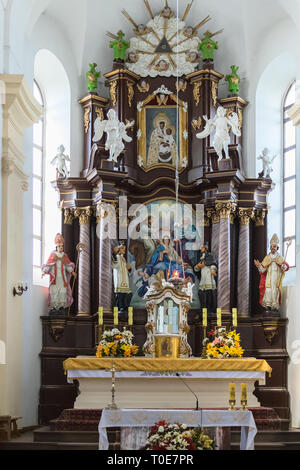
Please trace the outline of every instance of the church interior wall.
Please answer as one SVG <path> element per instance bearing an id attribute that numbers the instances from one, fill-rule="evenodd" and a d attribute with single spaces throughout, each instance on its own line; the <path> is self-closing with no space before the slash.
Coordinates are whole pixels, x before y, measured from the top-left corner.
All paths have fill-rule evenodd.
<path id="1" fill-rule="evenodd" d="M 299 41 L 299 33 L 291 19 L 278 20 L 283 11 L 282 2 L 266 1 L 263 8 L 258 0 L 242 6 L 241 23 L 237 22 L 233 10 L 236 6 L 236 0 L 228 0 L 226 9 L 221 11 L 218 4 L 207 0 L 200 3 L 204 18 L 209 13 L 213 19 L 210 24 L 212 29 L 217 30 L 224 27 L 226 31 L 219 37 L 220 49 L 216 57 L 216 69 L 223 72 L 228 70 L 233 63 L 240 65 L 241 83 L 241 96 L 250 101 L 244 115 L 246 132 L 244 154 L 247 158 L 246 169 L 248 176 L 257 176 L 258 168 L 256 158 L 265 146 L 275 153 L 281 153 L 281 130 L 280 111 L 283 93 L 294 77 L 299 78 L 299 72 L 295 63 L 300 62 L 296 48 Z M 66 125 L 49 150 L 53 155 L 58 145 L 64 143 L 71 158 L 71 176 L 78 176 L 82 166 L 82 111 L 77 101 L 86 91 L 85 72 L 90 61 L 96 61 L 103 74 L 111 68 L 111 52 L 103 29 L 109 24 L 110 29 L 117 30 L 122 27 L 127 36 L 132 32 L 122 15 L 115 15 L 124 7 L 121 0 L 114 1 L 114 8 L 108 9 L 100 16 L 95 14 L 99 4 L 99 0 L 89 0 L 95 6 L 88 9 L 82 0 L 73 1 L 74 22 L 65 27 L 63 14 L 59 22 L 53 14 L 63 7 L 61 1 L 40 1 L 39 11 L 50 4 L 52 16 L 46 13 L 37 18 L 35 25 L 30 15 L 38 3 L 32 0 L 26 15 L 23 0 L 14 2 L 0 0 L 0 27 L 5 24 L 4 6 L 11 6 L 11 23 L 6 24 L 9 43 L 3 45 L 5 34 L 0 35 L 0 72 L 6 68 L 9 73 L 24 73 L 31 88 L 34 74 L 34 62 L 39 50 L 47 49 L 58 58 L 64 69 L 70 83 L 70 100 L 67 112 L 60 107 L 56 118 L 65 124 L 72 115 L 70 127 Z M 46 288 L 32 285 L 32 218 L 31 214 L 32 200 L 32 185 L 29 179 L 29 190 L 25 193 L 23 206 L 24 220 L 23 226 L 24 278 L 28 283 L 30 293 L 23 296 L 23 368 L 22 387 L 18 393 L 22 393 L 22 411 L 24 427 L 36 424 L 38 393 L 40 382 L 40 361 L 38 355 L 41 349 L 41 327 L 39 316 L 46 311 Z M 285 292 L 284 310 L 289 318 L 288 339 L 288 348 L 291 356 L 300 326 L 300 320 L 296 317 L 297 308 L 296 287 L 290 285 Z M 269 237 L 281 224 L 280 211 L 281 207 L 280 162 L 278 158 L 273 176 L 277 186 L 270 196 L 272 215 L 269 219 Z M 290 362 L 289 371 L 293 424 L 300 427 L 300 376 L 299 365 Z M 25 172 L 32 175 L 32 131 L 28 130 L 25 136 L 24 152 L 26 156 Z M 256 12 L 272 7 L 272 19 Z M 136 10 L 136 18 L 142 22 L 144 18 L 144 11 Z M 107 91 L 101 78 L 100 94 L 107 97 Z M 226 86 L 224 82 L 220 87 L 220 97 L 226 96 Z M 0 147 L 1 151 L 2 115 L 0 111 Z M 161 0 L 154 0 L 153 9 L 161 6 Z M 300 233 L 300 222 L 298 217 L 296 233 Z M 2 191 L 0 174 L 0 204 Z M 300 191 L 297 203 L 300 208 Z M 100 21 L 104 27 L 95 26 Z M 300 263 L 299 252 L 296 261 Z M 269 28 L 264 24 L 269 20 Z M 28 23 L 32 29 L 26 30 Z M 299 285 L 299 274 L 296 280 Z"/>

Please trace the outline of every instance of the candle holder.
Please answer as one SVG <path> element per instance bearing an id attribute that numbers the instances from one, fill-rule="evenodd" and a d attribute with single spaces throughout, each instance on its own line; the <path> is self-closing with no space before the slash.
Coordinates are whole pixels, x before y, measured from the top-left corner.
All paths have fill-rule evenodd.
<path id="1" fill-rule="evenodd" d="M 115 402 L 115 374 L 116 370 L 114 366 L 114 363 L 112 363 L 111 374 L 112 372 L 112 384 L 111 388 L 112 398 L 112 402 L 104 409 L 111 410 L 115 410 L 119 409 L 119 408 Z"/>
<path id="2" fill-rule="evenodd" d="M 235 411 L 235 408 L 236 400 L 229 400 L 229 406 L 230 404 L 229 410 L 231 411 Z"/>
<path id="3" fill-rule="evenodd" d="M 247 400 L 241 400 L 241 408 L 239 408 L 243 411 L 247 410 L 248 409 L 247 406 Z"/>

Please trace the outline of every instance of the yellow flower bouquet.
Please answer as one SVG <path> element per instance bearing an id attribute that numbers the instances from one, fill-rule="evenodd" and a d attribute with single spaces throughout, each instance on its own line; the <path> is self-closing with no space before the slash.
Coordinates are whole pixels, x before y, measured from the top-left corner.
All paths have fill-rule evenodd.
<path id="1" fill-rule="evenodd" d="M 204 339 L 203 343 L 204 351 L 203 358 L 219 358 L 242 357 L 244 352 L 240 344 L 240 334 L 234 330 L 227 332 L 225 327 L 221 327 L 209 333 L 209 337 Z"/>
<path id="2" fill-rule="evenodd" d="M 133 335 L 131 331 L 125 329 L 121 332 L 116 328 L 112 330 L 106 330 L 102 335 L 101 340 L 97 348 L 96 355 L 98 358 L 107 357 L 131 357 L 137 355 L 139 352 L 139 347 L 132 342 L 133 338 Z"/>

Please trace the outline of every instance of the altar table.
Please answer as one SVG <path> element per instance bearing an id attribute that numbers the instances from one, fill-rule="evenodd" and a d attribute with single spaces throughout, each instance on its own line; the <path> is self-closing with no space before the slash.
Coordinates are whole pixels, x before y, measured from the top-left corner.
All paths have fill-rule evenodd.
<path id="1" fill-rule="evenodd" d="M 198 397 L 200 408 L 227 408 L 229 396 L 229 383 L 236 383 L 237 400 L 239 399 L 240 389 L 240 383 L 246 383 L 248 391 L 248 407 L 256 407 L 260 405 L 253 393 L 256 380 L 265 385 L 265 378 L 266 372 L 270 374 L 272 370 L 265 360 L 258 360 L 249 358 L 235 359 L 202 359 L 198 358 L 178 359 L 150 358 L 139 357 L 131 358 L 115 358 L 78 357 L 66 359 L 64 366 L 69 384 L 76 379 L 79 383 L 80 393 L 75 402 L 74 407 L 78 409 L 104 409 L 111 401 L 111 374 L 110 370 L 113 364 L 116 371 L 116 402 L 121 409 L 131 408 L 155 409 L 170 408 L 190 409 L 195 407 L 195 398 L 176 374 L 177 372 Z"/>
<path id="2" fill-rule="evenodd" d="M 241 427 L 241 433 L 240 450 L 254 450 L 254 440 L 257 430 L 252 413 L 248 410 L 239 410 L 235 411 L 227 410 L 204 410 L 193 411 L 173 410 L 125 409 L 118 410 L 103 410 L 101 419 L 99 425 L 99 450 L 108 450 L 109 445 L 106 428 L 112 427 L 116 428 L 150 428 L 156 423 L 163 420 L 171 424 L 176 423 L 185 424 L 189 427 L 195 427 L 200 426 L 205 428 L 210 427 Z M 140 443 L 142 448 L 146 443 L 146 438 L 143 443 L 141 438 Z M 125 448 L 121 450 L 137 450 L 136 448 L 132 449 Z"/>

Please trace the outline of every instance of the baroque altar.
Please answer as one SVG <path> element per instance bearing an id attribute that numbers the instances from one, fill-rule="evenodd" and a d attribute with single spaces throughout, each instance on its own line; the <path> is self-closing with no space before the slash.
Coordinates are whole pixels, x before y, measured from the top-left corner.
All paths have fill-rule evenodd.
<path id="1" fill-rule="evenodd" d="M 222 52 L 222 33 L 207 30 L 210 17 L 204 15 L 194 22 L 187 8 L 182 19 L 166 4 L 160 12 L 153 12 L 148 2 L 145 24 L 139 26 L 124 9 L 124 15 L 133 25 L 133 37 L 125 40 L 122 31 L 111 33 L 107 54 L 114 54 L 111 70 L 103 74 L 106 92 L 97 93 L 95 86 L 89 86 L 89 92 L 78 101 L 82 109 L 82 132 L 83 136 L 82 171 L 77 177 L 60 177 L 52 184 L 58 193 L 62 216 L 62 234 L 66 251 L 71 260 L 76 260 L 78 244 L 84 245 L 79 258 L 78 275 L 73 294 L 74 300 L 67 316 L 43 316 L 42 380 L 39 409 L 39 423 L 44 424 L 55 418 L 66 408 L 76 407 L 79 378 L 73 375 L 74 383 L 67 382 L 61 365 L 66 359 L 78 356 L 94 356 L 99 337 L 99 307 L 103 307 L 103 327 L 114 327 L 115 289 L 113 275 L 114 249 L 124 242 L 122 263 L 126 272 L 127 292 L 116 292 L 128 296 L 134 319 L 131 329 L 139 346 L 146 345 L 147 355 L 153 356 L 155 333 L 180 334 L 184 339 L 180 356 L 195 356 L 187 361 L 201 361 L 203 334 L 200 298 L 201 282 L 196 268 L 205 254 L 199 251 L 202 244 L 214 263 L 215 282 L 213 286 L 217 307 L 222 310 L 222 325 L 230 327 L 232 307 L 238 310 L 238 330 L 242 337 L 245 356 L 267 361 L 272 369 L 272 377 L 250 377 L 254 403 L 273 408 L 280 416 L 282 428 L 288 428 L 289 416 L 287 381 L 286 319 L 268 314 L 260 304 L 259 293 L 260 275 L 252 260 L 264 258 L 269 236 L 267 232 L 268 196 L 274 185 L 269 175 L 260 174 L 257 178 L 247 177 L 244 170 L 246 156 L 243 151 L 244 113 L 248 103 L 239 93 L 236 65 L 228 79 L 226 70 L 220 72 L 215 69 L 215 57 Z M 197 204 L 203 207 L 201 227 L 202 239 L 196 247 L 188 248 L 176 241 L 176 209 L 187 219 L 180 240 L 186 239 L 194 224 Z M 151 286 L 168 279 L 167 272 L 173 264 L 192 285 L 192 291 L 176 295 L 172 287 L 166 285 L 163 295 L 151 293 Z M 168 237 L 160 230 L 155 238 L 142 236 L 142 231 L 148 235 L 163 211 L 169 213 L 171 221 Z M 128 229 L 140 206 L 146 208 L 146 224 L 134 225 L 139 236 L 128 235 Z M 164 304 L 164 311 L 181 311 L 174 321 L 158 321 L 160 304 Z M 226 78 L 231 83 L 228 95 L 220 97 L 219 84 Z M 208 318 L 208 328 L 214 329 L 217 322 L 216 312 L 211 311 Z M 128 325 L 127 312 L 119 317 L 119 327 Z M 186 391 L 178 389 L 179 402 L 187 399 Z M 217 128 L 221 121 L 225 137 L 221 138 Z M 184 214 L 184 206 L 189 206 L 190 212 Z M 176 380 L 160 377 L 161 382 Z M 203 386 L 204 378 L 195 377 Z M 156 379 L 145 379 L 153 385 Z M 166 299 L 173 299 L 172 307 Z M 112 237 L 106 236 L 111 229 Z"/>

